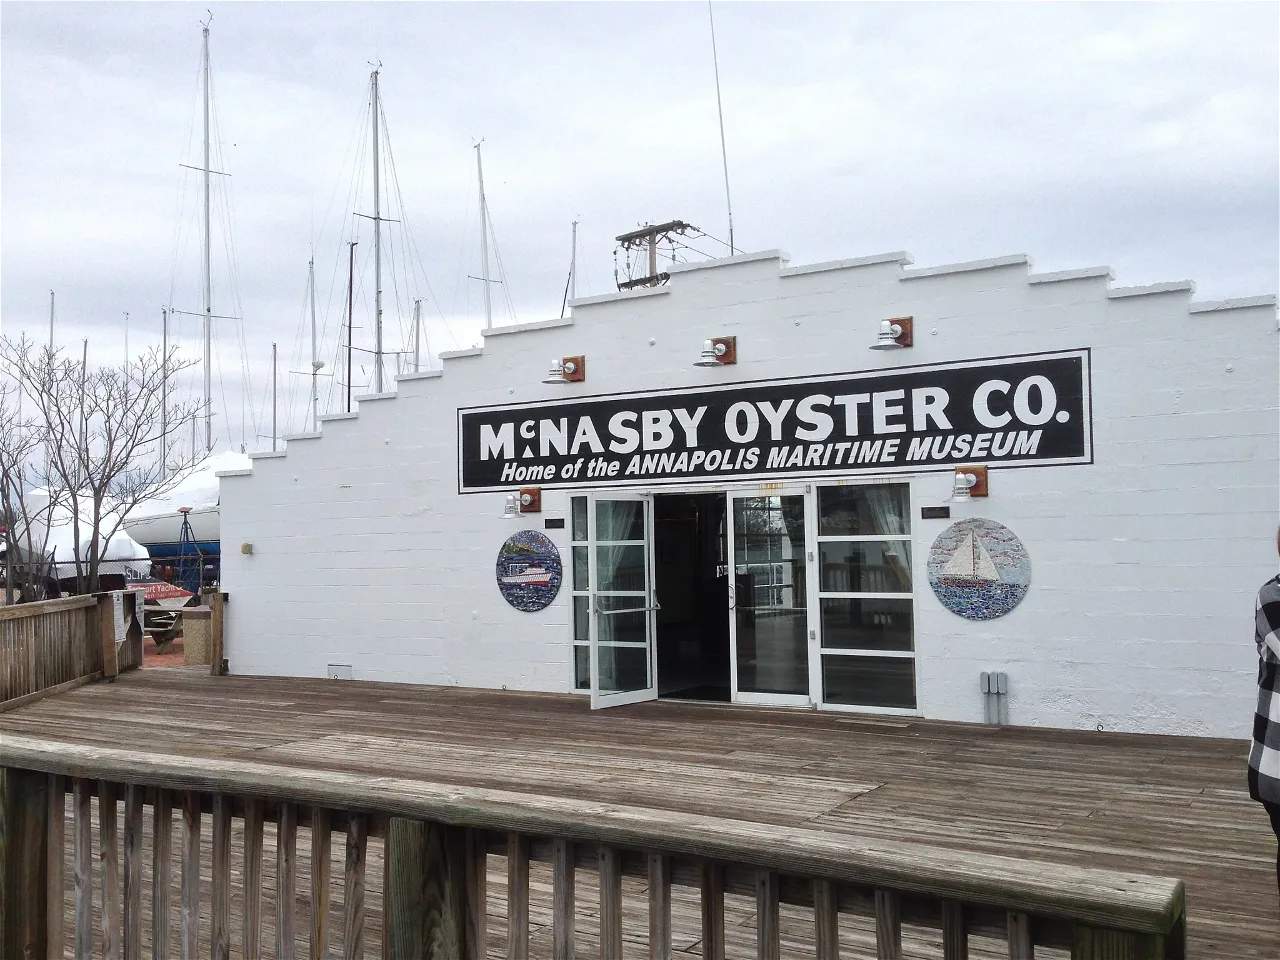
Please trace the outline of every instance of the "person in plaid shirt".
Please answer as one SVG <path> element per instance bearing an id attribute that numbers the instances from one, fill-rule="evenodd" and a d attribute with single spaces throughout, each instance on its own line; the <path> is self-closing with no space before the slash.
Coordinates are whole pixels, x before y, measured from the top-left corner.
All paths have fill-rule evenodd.
<path id="1" fill-rule="evenodd" d="M 1280 840 L 1280 575 L 1261 586 L 1256 605 L 1256 642 L 1259 658 L 1259 700 L 1254 722 L 1253 741 L 1249 758 L 1249 789 L 1251 798 L 1262 803 L 1269 816 L 1273 829 Z M 1280 889 L 1280 851 L 1277 857 L 1277 882 Z M 1280 530 L 1277 534 L 1277 549 L 1280 550 Z"/>

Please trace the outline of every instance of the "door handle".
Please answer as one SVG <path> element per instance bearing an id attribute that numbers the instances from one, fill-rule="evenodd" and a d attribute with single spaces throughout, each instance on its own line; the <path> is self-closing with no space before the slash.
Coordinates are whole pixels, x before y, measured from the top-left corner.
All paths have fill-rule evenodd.
<path id="1" fill-rule="evenodd" d="M 734 586 L 731 583 L 728 587 L 728 601 L 729 609 L 732 610 L 736 608 L 736 591 Z"/>

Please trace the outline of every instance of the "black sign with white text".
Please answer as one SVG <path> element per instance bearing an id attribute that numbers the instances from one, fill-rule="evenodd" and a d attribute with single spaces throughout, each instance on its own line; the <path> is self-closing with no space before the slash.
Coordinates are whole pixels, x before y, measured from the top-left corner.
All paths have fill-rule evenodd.
<path id="1" fill-rule="evenodd" d="M 1081 350 L 846 374 L 459 409 L 459 492 L 500 490 L 522 485 L 560 487 L 652 485 L 658 482 L 702 482 L 927 471 L 969 462 L 997 465 L 1087 463 L 1092 462 L 1089 351 Z"/>

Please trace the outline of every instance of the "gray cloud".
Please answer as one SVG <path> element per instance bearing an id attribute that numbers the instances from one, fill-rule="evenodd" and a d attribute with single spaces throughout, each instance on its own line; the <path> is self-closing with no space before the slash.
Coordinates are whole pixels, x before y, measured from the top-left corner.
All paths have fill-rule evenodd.
<path id="1" fill-rule="evenodd" d="M 1278 8 L 1269 4 L 718 4 L 715 9 L 738 242 L 747 249 L 782 247 L 799 263 L 907 248 L 922 265 L 1026 251 L 1043 270 L 1109 263 L 1124 284 L 1191 278 L 1205 299 L 1273 292 L 1280 286 Z M 219 327 L 219 357 L 231 436 L 240 441 L 240 390 L 247 367 L 258 428 L 262 429 L 270 342 L 279 341 L 284 370 L 304 367 L 306 262 L 314 242 L 326 356 L 336 348 L 351 201 L 370 213 L 368 183 L 350 195 L 368 132 L 357 128 L 372 59 L 381 59 L 384 102 L 405 209 L 422 262 L 416 283 L 387 281 L 389 339 L 408 327 L 410 294 L 425 295 L 433 351 L 474 342 L 481 308 L 477 227 L 473 138 L 484 137 L 486 186 L 515 315 L 527 320 L 558 314 L 568 262 L 570 220 L 580 215 L 580 295 L 613 288 L 612 237 L 642 221 L 681 217 L 724 239 L 726 232 L 706 6 L 698 3 L 274 4 L 215 4 L 212 45 L 222 162 L 230 173 L 239 302 L 232 300 L 221 225 L 215 229 L 215 312 L 243 312 L 243 346 L 231 321 Z M 200 4 L 5 3 L 0 31 L 3 330 L 44 333 L 49 287 L 58 290 L 59 340 L 74 346 L 86 335 L 96 357 L 117 358 L 124 310 L 131 312 L 132 347 L 159 336 L 160 304 L 199 309 L 197 178 L 177 164 L 199 164 L 198 92 Z M 284 377 L 291 428 L 302 423 L 302 378 Z M 183 346 L 194 348 L 195 320 L 182 325 Z M 367 260 L 371 245 L 364 221 L 358 258 Z"/>

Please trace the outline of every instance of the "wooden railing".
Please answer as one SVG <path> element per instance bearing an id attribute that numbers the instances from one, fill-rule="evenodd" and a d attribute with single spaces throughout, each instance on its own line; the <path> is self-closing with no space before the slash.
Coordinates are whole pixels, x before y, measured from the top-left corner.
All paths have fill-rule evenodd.
<path id="1" fill-rule="evenodd" d="M 114 677 L 120 672 L 142 666 L 142 627 L 134 617 L 138 594 L 126 591 L 122 598 L 127 629 L 124 644 L 116 645 L 115 594 L 103 593 L 0 607 L 0 712 L 103 677 Z"/>
<path id="2" fill-rule="evenodd" d="M 842 956 L 840 914 L 862 915 L 874 924 L 876 957 L 901 960 L 904 924 L 934 930 L 934 957 L 966 959 L 971 935 L 1006 941 L 1008 958 L 1030 960 L 1037 946 L 1066 948 L 1076 960 L 1186 958 L 1185 895 L 1182 881 L 1086 869 L 668 811 L 231 759 L 168 756 L 53 742 L 23 735 L 0 737 L 0 834 L 6 844 L 0 887 L 4 957 L 63 956 L 64 790 L 73 793 L 74 927 L 75 957 L 88 957 L 94 946 L 93 903 L 101 905 L 101 955 L 109 960 L 141 958 L 145 938 L 156 958 L 166 957 L 176 910 L 169 901 L 173 810 L 181 810 L 181 894 L 176 913 L 181 957 L 229 958 L 233 936 L 245 958 L 263 957 L 263 822 L 275 822 L 275 957 L 295 957 L 298 823 L 311 825 L 311 862 L 307 935 L 310 957 L 325 958 L 340 936 L 328 923 L 332 832 L 346 834 L 340 956 L 364 956 L 366 889 L 381 884 L 384 918 L 381 956 L 417 960 L 477 960 L 485 956 L 489 853 L 507 855 L 507 958 L 530 957 L 530 862 L 550 862 L 552 881 L 552 956 L 559 960 L 575 957 L 575 880 L 585 866 L 599 882 L 599 957 L 612 960 L 623 957 L 623 877 L 647 877 L 648 957 L 669 960 L 672 955 L 672 886 L 700 890 L 703 957 L 725 957 L 725 894 L 755 898 L 755 957 L 781 960 L 780 904 L 797 905 L 812 925 L 811 957 L 833 960 Z M 365 871 L 369 836 L 386 838 L 382 876 Z M 98 798 L 100 870 L 93 871 L 91 804 Z M 200 863 L 202 813 L 211 824 L 211 863 Z M 144 873 L 150 878 L 152 930 L 142 930 Z M 232 825 L 243 836 L 241 869 L 233 872 Z M 142 844 L 147 807 L 154 827 L 151 859 Z M 116 810 L 124 800 L 123 842 Z M 210 931 L 202 947 L 201 921 Z"/>

